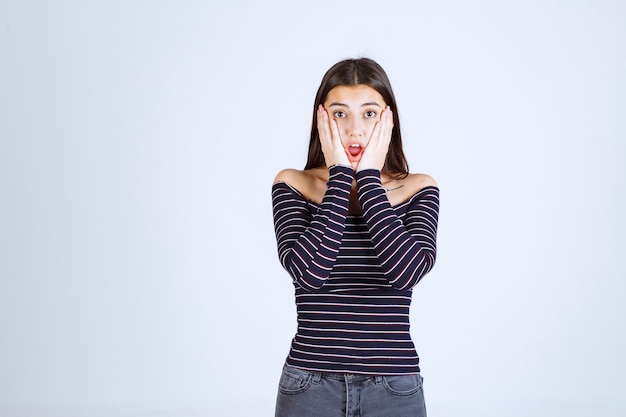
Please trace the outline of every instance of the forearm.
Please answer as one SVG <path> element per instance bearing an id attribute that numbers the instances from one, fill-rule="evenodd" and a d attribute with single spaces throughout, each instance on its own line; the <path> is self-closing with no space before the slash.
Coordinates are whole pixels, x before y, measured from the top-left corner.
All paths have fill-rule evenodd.
<path id="1" fill-rule="evenodd" d="M 283 266 L 292 277 L 295 283 L 308 290 L 313 290 L 321 288 L 330 274 L 340 248 L 349 202 L 349 198 L 353 176 L 352 168 L 344 166 L 334 166 L 330 168 L 327 190 L 317 213 L 311 216 L 305 203 L 300 197 L 296 198 L 288 193 L 275 191 L 273 195 L 274 220 L 278 246 L 279 258 Z"/>
<path id="2" fill-rule="evenodd" d="M 356 175 L 359 201 L 363 211 L 363 215 L 369 230 L 373 245 L 385 274 L 389 282 L 394 288 L 403 289 L 410 288 L 417 284 L 422 277 L 431 270 L 435 262 L 436 254 L 436 224 L 438 211 L 438 196 L 429 196 L 424 203 L 417 204 L 410 214 L 412 225 L 410 232 L 397 215 L 390 203 L 381 182 L 380 171 L 372 169 L 359 171 Z M 434 217 L 434 228 L 432 220 L 426 221 Z M 429 201 L 436 198 L 437 201 Z"/>

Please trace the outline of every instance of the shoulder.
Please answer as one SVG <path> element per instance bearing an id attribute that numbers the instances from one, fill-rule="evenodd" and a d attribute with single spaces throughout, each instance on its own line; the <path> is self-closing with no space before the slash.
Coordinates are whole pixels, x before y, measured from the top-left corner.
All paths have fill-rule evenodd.
<path id="1" fill-rule="evenodd" d="M 414 194 L 420 191 L 424 188 L 429 187 L 434 187 L 438 188 L 438 185 L 434 179 L 434 178 L 426 174 L 420 173 L 416 173 L 414 174 L 409 174 L 404 180 L 407 187 Z"/>
<path id="2" fill-rule="evenodd" d="M 279 172 L 274 179 L 273 185 L 283 183 L 296 190 L 306 198 L 313 201 L 320 201 L 325 191 L 326 182 L 328 181 L 328 171 L 324 168 L 322 169 L 299 170 L 295 169 L 284 169 Z"/>
<path id="3" fill-rule="evenodd" d="M 433 187 L 438 191 L 438 186 L 435 180 L 427 174 L 408 174 L 407 176 L 399 179 L 383 180 L 383 186 L 386 190 L 390 203 L 394 206 L 407 201 L 417 196 L 424 188 Z"/>
<path id="4" fill-rule="evenodd" d="M 426 174 L 410 174 L 405 179 L 407 184 L 405 192 L 406 201 L 408 201 L 412 204 L 419 204 L 421 208 L 428 206 L 433 210 L 438 211 L 439 197 L 439 188 L 437 182 L 430 176 Z"/>
<path id="5" fill-rule="evenodd" d="M 279 183 L 286 183 L 297 189 L 304 188 L 310 185 L 310 184 L 319 180 L 319 174 L 314 170 L 283 169 L 278 173 L 274 179 L 274 184 Z"/>
<path id="6" fill-rule="evenodd" d="M 280 183 L 286 183 L 292 185 L 302 180 L 303 171 L 298 170 L 294 169 L 283 169 L 275 176 L 273 184 Z"/>

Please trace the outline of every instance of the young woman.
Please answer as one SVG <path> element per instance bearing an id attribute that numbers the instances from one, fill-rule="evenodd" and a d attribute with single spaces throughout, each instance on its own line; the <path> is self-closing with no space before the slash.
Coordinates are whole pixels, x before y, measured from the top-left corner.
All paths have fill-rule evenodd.
<path id="1" fill-rule="evenodd" d="M 294 280 L 298 325 L 280 380 L 275 417 L 337 417 L 353 416 L 398 417 L 426 416 L 418 356 L 410 335 L 409 310 L 413 288 L 435 263 L 439 196 L 436 182 L 426 174 L 410 174 L 402 146 L 397 106 L 387 75 L 375 61 L 363 58 L 340 61 L 327 71 L 316 94 L 307 165 L 304 170 L 287 169 L 278 173 L 272 188 L 274 222 L 280 262 Z"/>

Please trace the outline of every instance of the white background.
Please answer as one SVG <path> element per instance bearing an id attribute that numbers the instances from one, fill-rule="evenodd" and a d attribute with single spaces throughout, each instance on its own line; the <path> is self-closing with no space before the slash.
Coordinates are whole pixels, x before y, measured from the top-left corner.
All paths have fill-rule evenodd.
<path id="1" fill-rule="evenodd" d="M 626 290 L 625 153 L 626 127 L 626 3 L 619 1 L 267 1 L 263 2 L 45 1 L 0 0 L 0 416 L 271 416 L 279 374 L 296 326 L 292 284 L 276 257 L 270 202 L 270 185 L 280 168 L 304 166 L 315 92 L 324 72 L 340 58 L 370 56 L 386 68 L 397 96 L 406 152 L 413 172 L 430 173 L 442 188 L 437 267 L 415 288 L 411 330 L 421 358 L 430 417 L 623 416 L 626 412 Z"/>

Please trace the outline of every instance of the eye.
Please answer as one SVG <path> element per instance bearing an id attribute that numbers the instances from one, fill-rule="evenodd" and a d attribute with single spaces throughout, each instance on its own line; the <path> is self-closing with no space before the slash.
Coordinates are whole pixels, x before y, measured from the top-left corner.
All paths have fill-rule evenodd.
<path id="1" fill-rule="evenodd" d="M 375 111 L 369 110 L 364 113 L 364 116 L 367 118 L 372 118 L 376 117 L 377 113 Z"/>
<path id="2" fill-rule="evenodd" d="M 346 116 L 345 112 L 338 110 L 332 113 L 335 118 L 345 118 Z"/>

